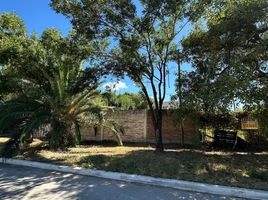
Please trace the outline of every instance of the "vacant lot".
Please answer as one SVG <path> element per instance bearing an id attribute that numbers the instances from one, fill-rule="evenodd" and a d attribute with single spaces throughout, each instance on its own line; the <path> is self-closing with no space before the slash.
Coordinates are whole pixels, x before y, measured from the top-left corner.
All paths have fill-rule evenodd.
<path id="1" fill-rule="evenodd" d="M 46 144 L 40 141 L 36 141 L 15 157 L 22 159 L 36 160 L 46 162 L 51 162 L 59 164 L 64 164 L 72 166 L 80 166 L 93 169 L 99 169 L 111 171 L 122 172 L 133 174 L 137 174 L 176 179 L 196 181 L 217 184 L 250 188 L 261 189 L 268 190 L 268 152 L 251 153 L 237 152 L 206 151 L 185 149 L 168 149 L 162 153 L 156 153 L 153 148 L 149 146 L 143 147 L 135 147 L 131 146 L 119 147 L 94 145 L 71 148 L 65 151 L 54 152 L 47 149 Z"/>

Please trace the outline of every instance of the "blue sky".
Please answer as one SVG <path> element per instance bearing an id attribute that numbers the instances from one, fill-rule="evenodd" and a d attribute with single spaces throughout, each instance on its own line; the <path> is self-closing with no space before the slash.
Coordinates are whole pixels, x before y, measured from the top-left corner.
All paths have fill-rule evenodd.
<path id="1" fill-rule="evenodd" d="M 4 12 L 15 12 L 25 23 L 29 33 L 35 32 L 39 35 L 47 28 L 52 28 L 50 27 L 56 28 L 61 31 L 65 36 L 72 27 L 70 23 L 63 15 L 57 14 L 49 7 L 49 0 L 0 0 L 0 14 Z M 169 83 L 167 89 L 166 101 L 169 100 L 171 95 L 174 94 L 175 89 L 174 87 L 176 76 L 175 74 L 177 67 L 175 63 L 170 65 L 171 72 L 170 70 L 170 75 L 167 79 Z M 127 76 L 124 80 L 121 80 L 121 89 L 117 91 L 117 93 L 130 92 L 138 92 L 139 90 L 135 85 Z M 190 64 L 183 64 L 181 69 L 187 71 L 191 70 Z M 105 81 L 109 82 L 113 82 L 117 79 L 110 77 Z M 179 37 L 183 37 L 187 32 L 187 30 L 182 33 Z M 188 30 L 191 29 L 189 25 Z"/>

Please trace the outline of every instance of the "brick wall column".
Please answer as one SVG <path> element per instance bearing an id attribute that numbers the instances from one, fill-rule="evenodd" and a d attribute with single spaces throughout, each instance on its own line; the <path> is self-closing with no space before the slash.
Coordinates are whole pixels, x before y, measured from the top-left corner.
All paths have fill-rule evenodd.
<path id="1" fill-rule="evenodd" d="M 144 135 L 143 133 L 144 142 L 146 142 L 147 138 L 147 118 L 148 112 L 145 108 L 144 113 L 145 111 L 144 124 Z"/>

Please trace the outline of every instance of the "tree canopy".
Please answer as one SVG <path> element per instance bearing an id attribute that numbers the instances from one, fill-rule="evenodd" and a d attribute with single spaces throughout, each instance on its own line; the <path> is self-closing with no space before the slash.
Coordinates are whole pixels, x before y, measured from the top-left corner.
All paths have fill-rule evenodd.
<path id="1" fill-rule="evenodd" d="M 87 39 L 108 37 L 118 45 L 103 54 L 103 65 L 117 76 L 122 76 L 125 74 L 131 78 L 140 88 L 147 100 L 149 108 L 155 112 L 151 112 L 155 130 L 157 149 L 163 150 L 162 137 L 162 107 L 166 94 L 167 83 L 166 78 L 170 72 L 169 63 L 173 61 L 176 56 L 179 46 L 176 40 L 177 37 L 189 22 L 195 21 L 204 10 L 205 6 L 211 1 L 207 0 L 179 1 L 175 0 L 153 1 L 143 0 L 139 1 L 142 12 L 138 12 L 137 7 L 134 2 L 129 0 L 111 1 L 74 1 L 52 0 L 51 6 L 58 12 L 64 14 L 71 22 L 79 34 L 84 35 Z M 153 102 L 151 101 L 149 92 L 152 92 Z M 150 86 L 146 87 L 147 82 Z"/>
<path id="2" fill-rule="evenodd" d="M 195 70 L 187 74 L 185 78 L 185 89 L 189 95 L 185 96 L 198 104 L 203 105 L 203 109 L 214 108 L 228 108 L 234 101 L 253 106 L 267 103 L 268 68 L 267 61 L 268 28 L 267 24 L 268 2 L 264 0 L 241 0 L 237 1 L 213 1 L 212 6 L 207 9 L 204 21 L 200 26 L 197 26 L 183 42 L 184 52 L 187 57 L 187 61 L 191 62 Z"/>
<path id="3" fill-rule="evenodd" d="M 101 74 L 95 67 L 86 65 L 90 62 L 84 63 L 95 56 L 94 52 L 96 47 L 94 41 L 87 42 L 81 38 L 78 39 L 75 31 L 71 31 L 67 37 L 63 37 L 56 29 L 46 29 L 39 38 L 34 34 L 28 36 L 25 29 L 22 31 L 17 31 L 21 26 L 24 27 L 23 22 L 15 15 L 6 13 L 0 16 L 0 33 L 4 42 L 0 43 L 1 55 L 0 53 L 2 69 L 0 70 L 2 78 L 0 83 L 1 93 L 3 101 L 0 105 L 0 123 L 1 133 L 4 129 L 11 128 L 15 123 L 17 128 L 13 130 L 14 142 L 23 142 L 42 127 L 48 128 L 46 132 L 49 142 L 49 146 L 55 149 L 73 145 L 79 141 L 81 124 L 86 121 L 90 124 L 101 125 L 112 129 L 118 139 L 120 144 L 122 144 L 119 135 L 121 128 L 111 120 L 105 119 L 103 114 L 104 108 L 95 103 L 95 99 L 100 97 L 100 92 L 97 88 L 99 84 L 98 80 Z M 20 36 L 13 36 L 17 34 L 19 32 Z"/>

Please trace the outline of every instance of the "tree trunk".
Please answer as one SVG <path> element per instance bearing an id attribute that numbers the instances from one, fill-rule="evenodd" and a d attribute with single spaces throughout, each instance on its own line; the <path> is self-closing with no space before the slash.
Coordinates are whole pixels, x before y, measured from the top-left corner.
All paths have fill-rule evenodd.
<path id="1" fill-rule="evenodd" d="M 70 122 L 66 122 L 66 143 L 67 147 L 72 147 L 76 145 L 76 140 L 74 135 L 74 131 L 72 129 L 72 123 Z"/>
<path id="2" fill-rule="evenodd" d="M 162 116 L 163 112 L 162 114 L 162 109 L 159 109 L 157 112 L 157 117 L 155 127 L 156 143 L 156 150 L 159 151 L 163 151 L 164 149 L 162 138 Z"/>
<path id="3" fill-rule="evenodd" d="M 179 105 L 180 107 L 184 106 L 182 104 L 182 86 L 181 71 L 181 64 L 180 59 L 179 55 L 180 57 L 180 53 L 179 51 L 178 60 L 178 83 L 179 89 L 178 87 L 179 91 Z M 184 133 L 183 118 L 180 120 L 181 134 L 181 144 L 183 148 L 184 146 L 184 135 L 185 135 Z"/>

